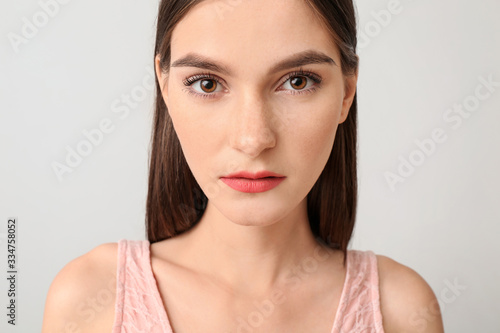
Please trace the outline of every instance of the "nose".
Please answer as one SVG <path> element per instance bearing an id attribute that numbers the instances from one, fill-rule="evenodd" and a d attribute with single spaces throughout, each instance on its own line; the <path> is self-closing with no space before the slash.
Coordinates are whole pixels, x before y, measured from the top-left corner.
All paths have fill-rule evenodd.
<path id="1" fill-rule="evenodd" d="M 267 101 L 257 94 L 247 94 L 238 100 L 233 112 L 231 112 L 232 117 L 228 124 L 230 129 L 230 137 L 229 139 L 231 147 L 240 151 L 252 158 L 257 157 L 263 150 L 274 147 L 276 143 L 276 134 L 273 127 L 273 118 L 272 109 Z"/>

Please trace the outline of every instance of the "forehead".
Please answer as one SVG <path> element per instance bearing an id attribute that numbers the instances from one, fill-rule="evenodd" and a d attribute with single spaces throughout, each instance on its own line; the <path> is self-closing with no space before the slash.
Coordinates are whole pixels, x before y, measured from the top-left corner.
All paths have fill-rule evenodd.
<path id="1" fill-rule="evenodd" d="M 309 6 L 302 0 L 255 0 L 225 1 L 205 0 L 191 8 L 173 30 L 171 44 L 171 57 L 173 61 L 191 52 L 195 52 L 223 62 L 230 68 L 241 74 L 245 74 L 249 72 L 264 72 L 279 60 L 296 53 L 311 49 L 327 54 L 339 64 L 339 55 L 338 50 L 332 38 Z"/>

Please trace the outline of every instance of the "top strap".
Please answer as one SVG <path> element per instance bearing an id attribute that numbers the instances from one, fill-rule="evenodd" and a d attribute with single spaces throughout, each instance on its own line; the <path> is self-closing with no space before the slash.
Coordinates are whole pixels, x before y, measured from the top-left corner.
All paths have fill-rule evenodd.
<path id="1" fill-rule="evenodd" d="M 346 266 L 346 279 L 337 314 L 338 318 L 334 327 L 332 333 L 352 333 L 356 332 L 371 333 L 384 333 L 382 322 L 382 315 L 380 310 L 379 283 L 377 261 L 376 255 L 371 251 L 348 250 Z"/>
<path id="2" fill-rule="evenodd" d="M 144 332 L 159 333 L 172 332 L 156 283 L 152 270 L 150 258 L 149 242 L 146 240 L 132 240 L 120 239 L 118 245 L 117 284 L 115 310 L 115 318 L 112 333 L 140 333 Z"/>

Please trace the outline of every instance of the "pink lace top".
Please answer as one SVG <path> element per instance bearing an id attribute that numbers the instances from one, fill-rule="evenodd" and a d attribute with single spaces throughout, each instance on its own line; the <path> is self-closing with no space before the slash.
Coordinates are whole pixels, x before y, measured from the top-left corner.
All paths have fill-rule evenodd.
<path id="1" fill-rule="evenodd" d="M 132 240 L 120 239 L 118 244 L 117 287 L 116 291 L 115 316 L 112 333 L 173 333 L 151 266 L 150 249 L 150 243 L 146 240 Z M 380 309 L 379 296 L 377 262 L 375 254 L 371 251 L 348 250 L 346 266 L 347 272 L 339 305 L 333 325 L 330 333 L 384 333 Z"/>

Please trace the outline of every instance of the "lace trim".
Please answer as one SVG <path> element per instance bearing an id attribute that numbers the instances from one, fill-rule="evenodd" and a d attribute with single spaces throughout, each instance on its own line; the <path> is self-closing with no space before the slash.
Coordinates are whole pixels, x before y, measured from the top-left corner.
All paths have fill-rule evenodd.
<path id="1" fill-rule="evenodd" d="M 382 322 L 382 316 L 380 310 L 379 285 L 378 279 L 377 260 L 375 254 L 371 251 L 348 250 L 346 281 L 339 305 L 338 317 L 333 328 L 332 333 L 384 333 Z"/>
<path id="2" fill-rule="evenodd" d="M 116 315 L 112 333 L 159 333 L 172 332 L 160 295 L 156 286 L 156 282 L 152 272 L 149 253 L 149 242 L 145 241 L 141 241 L 125 240 L 123 239 L 118 242 L 118 256 L 117 283 L 115 311 Z"/>

